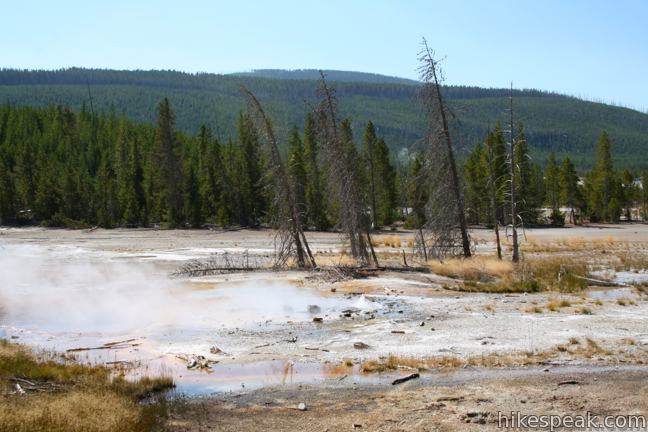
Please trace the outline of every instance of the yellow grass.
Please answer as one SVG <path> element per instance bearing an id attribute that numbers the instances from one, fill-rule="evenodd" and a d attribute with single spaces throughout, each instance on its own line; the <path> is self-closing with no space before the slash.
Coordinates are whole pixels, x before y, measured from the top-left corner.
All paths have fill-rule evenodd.
<path id="1" fill-rule="evenodd" d="M 495 257 L 487 256 L 475 256 L 471 258 L 455 258 L 446 260 L 442 262 L 436 261 L 430 261 L 427 263 L 432 272 L 441 275 L 454 278 L 473 281 L 488 281 L 494 278 L 500 278 L 510 274 L 514 270 L 514 266 L 510 261 L 500 260 Z"/>
<path id="2" fill-rule="evenodd" d="M 376 235 L 372 237 L 372 244 L 376 247 L 382 246 L 386 247 L 397 248 L 401 248 L 403 244 L 403 239 L 398 235 Z M 413 246 L 413 241 L 410 239 L 406 240 L 406 244 L 410 247 L 412 247 L 408 245 L 412 244 Z"/>
<path id="3" fill-rule="evenodd" d="M 460 289 L 473 292 L 490 292 L 494 293 L 517 292 L 530 292 L 549 291 L 573 293 L 578 292 L 587 287 L 587 283 L 583 278 L 589 273 L 585 258 L 578 259 L 574 258 L 568 261 L 563 258 L 550 256 L 546 257 L 531 256 L 525 258 L 518 264 L 514 266 L 510 263 L 505 264 L 511 266 L 511 271 L 499 273 L 502 277 L 498 280 L 482 283 L 471 278 L 475 278 L 478 273 L 464 272 L 468 278 Z"/>
<path id="4" fill-rule="evenodd" d="M 318 266 L 322 267 L 335 266 L 343 267 L 346 266 L 353 266 L 358 265 L 356 261 L 352 256 L 345 254 L 317 254 L 315 258 Z"/>
<path id="5" fill-rule="evenodd" d="M 527 234 L 526 240 L 522 245 L 524 252 L 553 252 L 576 251 L 581 251 L 585 250 L 592 251 L 600 251 L 615 248 L 613 249 L 627 247 L 627 242 L 619 240 L 611 236 L 603 238 L 586 239 L 579 236 L 567 236 L 559 238 L 545 239 L 538 238 Z"/>
<path id="6" fill-rule="evenodd" d="M 604 349 L 596 342 L 588 337 L 583 345 L 575 338 L 570 338 L 568 344 L 561 344 L 544 351 L 534 352 L 521 351 L 489 354 L 464 358 L 448 356 L 439 356 L 428 358 L 416 358 L 396 356 L 392 355 L 384 359 L 364 361 L 361 365 L 361 373 L 378 373 L 392 370 L 403 369 L 417 370 L 422 371 L 440 368 L 457 368 L 465 366 L 484 367 L 510 367 L 540 364 L 552 359 L 557 359 L 566 355 L 579 358 L 590 358 L 594 356 L 609 356 L 613 354 L 610 350 Z M 644 362 L 640 357 L 631 359 L 640 363 Z"/>
<path id="7" fill-rule="evenodd" d="M 169 377 L 144 378 L 133 382 L 112 375 L 112 371 L 106 367 L 81 365 L 51 354 L 38 355 L 24 347 L 0 340 L 0 390 L 3 394 L 0 398 L 0 430 L 4 432 L 33 431 L 72 432 L 144 431 L 153 430 L 157 423 L 158 416 L 164 413 L 164 405 L 139 406 L 138 401 L 152 392 L 169 388 L 174 384 Z M 31 385 L 23 381 L 24 395 L 11 394 L 15 385 L 15 379 L 22 379 L 38 386 L 43 391 L 33 391 Z"/>
<path id="8" fill-rule="evenodd" d="M 558 311 L 562 308 L 570 307 L 571 306 L 571 302 L 565 299 L 557 299 L 553 298 L 555 299 L 551 299 L 545 304 L 545 308 L 553 312 Z"/>

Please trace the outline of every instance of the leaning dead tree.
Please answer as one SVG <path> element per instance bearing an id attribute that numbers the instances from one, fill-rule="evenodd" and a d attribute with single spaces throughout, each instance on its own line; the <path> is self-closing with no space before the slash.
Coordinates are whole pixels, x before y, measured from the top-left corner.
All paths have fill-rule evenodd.
<path id="1" fill-rule="evenodd" d="M 268 156 L 268 166 L 269 176 L 272 180 L 274 188 L 275 225 L 277 229 L 277 233 L 275 237 L 275 267 L 283 267 L 290 258 L 294 258 L 299 267 L 316 267 L 316 263 L 305 236 L 301 220 L 301 216 L 294 192 L 295 188 L 291 181 L 280 155 L 276 136 L 270 121 L 258 99 L 251 91 L 244 87 L 243 91 L 248 97 L 254 116 L 265 136 L 265 146 Z"/>
<path id="2" fill-rule="evenodd" d="M 349 241 L 352 255 L 360 265 L 368 265 L 371 257 L 374 265 L 378 268 L 378 261 L 371 242 L 370 225 L 367 210 L 356 169 L 357 161 L 352 158 L 348 146 L 353 144 L 343 137 L 338 129 L 337 108 L 337 100 L 334 88 L 328 86 L 324 74 L 320 71 L 321 78 L 318 95 L 321 99 L 315 110 L 315 115 L 317 134 L 322 147 L 328 171 L 329 184 L 333 193 L 339 201 L 339 225 Z"/>
<path id="3" fill-rule="evenodd" d="M 430 195 L 426 211 L 426 229 L 430 236 L 429 247 L 432 254 L 437 257 L 461 253 L 466 257 L 471 257 L 471 250 L 464 205 L 463 193 L 457 169 L 453 145 L 448 124 L 449 111 L 442 94 L 440 86 L 442 75 L 438 62 L 434 57 L 434 52 L 429 48 L 425 39 L 423 39 L 423 48 L 420 53 L 419 60 L 421 64 L 419 68 L 420 79 L 423 83 L 420 89 L 420 95 L 425 113 L 426 126 L 425 137 L 425 164 L 430 177 Z"/>

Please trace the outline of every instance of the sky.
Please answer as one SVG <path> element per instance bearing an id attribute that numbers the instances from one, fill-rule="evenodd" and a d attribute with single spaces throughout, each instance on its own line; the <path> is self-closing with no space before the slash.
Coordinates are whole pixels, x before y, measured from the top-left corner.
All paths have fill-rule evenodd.
<path id="1" fill-rule="evenodd" d="M 361 71 L 411 78 L 417 77 L 417 56 L 423 36 L 442 59 L 447 84 L 499 87 L 536 88 L 630 107 L 644 111 L 648 110 L 648 0 L 466 0 L 462 1 L 412 0 L 363 0 L 185 1 L 121 0 L 101 1 L 79 0 L 40 0 L 22 1 L 0 0 L 0 67 L 28 69 L 55 69 L 74 66 L 120 69 L 170 69 L 191 72 L 226 73 L 266 68 L 289 69 L 316 68 Z"/>

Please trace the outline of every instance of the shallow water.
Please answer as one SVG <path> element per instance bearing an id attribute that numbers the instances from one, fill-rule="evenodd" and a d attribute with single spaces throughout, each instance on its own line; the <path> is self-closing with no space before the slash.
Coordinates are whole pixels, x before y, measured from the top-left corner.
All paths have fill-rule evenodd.
<path id="1" fill-rule="evenodd" d="M 236 363 L 231 352 L 240 348 L 235 346 L 221 347 L 230 352 L 225 362 L 213 364 L 209 372 L 187 370 L 185 357 L 198 353 L 208 353 L 211 346 L 217 345 L 219 332 L 268 329 L 288 322 L 308 322 L 315 316 L 336 316 L 344 309 L 376 310 L 382 306 L 361 296 L 350 298 L 326 295 L 314 289 L 297 286 L 283 280 L 262 279 L 221 282 L 200 280 L 172 280 L 167 277 L 166 268 L 150 260 L 132 259 L 71 247 L 51 247 L 27 245 L 5 245 L 0 248 L 0 299 L 4 312 L 0 317 L 0 333 L 18 337 L 18 342 L 56 351 L 85 348 L 74 353 L 81 362 L 129 364 L 131 377 L 162 372 L 173 375 L 181 393 L 200 394 L 266 385 L 313 381 L 331 377 L 333 368 L 319 362 L 287 362 L 282 360 L 247 363 Z M 346 374 L 357 375 L 357 370 L 341 371 L 337 368 L 337 377 Z M 108 347 L 103 344 L 126 340 L 130 342 Z"/>
<path id="2" fill-rule="evenodd" d="M 630 299 L 637 297 L 637 295 L 633 288 L 624 287 L 622 288 L 603 288 L 589 289 L 586 296 L 592 299 L 603 300 L 613 300 L 625 298 Z"/>

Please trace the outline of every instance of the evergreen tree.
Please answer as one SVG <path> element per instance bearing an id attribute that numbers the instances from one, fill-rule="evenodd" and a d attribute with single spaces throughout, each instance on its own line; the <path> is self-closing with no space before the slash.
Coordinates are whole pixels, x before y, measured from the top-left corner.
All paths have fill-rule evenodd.
<path id="1" fill-rule="evenodd" d="M 377 206 L 378 217 L 377 221 L 379 226 L 383 226 L 393 224 L 395 217 L 395 208 L 397 204 L 397 185 L 396 172 L 391 163 L 389 149 L 382 137 L 377 142 L 375 148 L 374 168 L 379 177 L 373 179 L 377 187 L 377 191 L 378 208 Z"/>
<path id="2" fill-rule="evenodd" d="M 305 169 L 303 145 L 296 127 L 294 126 L 289 135 L 288 142 L 288 171 L 292 184 L 292 188 L 296 204 L 302 216 L 306 211 L 306 201 L 305 190 L 307 183 L 306 169 Z"/>
<path id="3" fill-rule="evenodd" d="M 199 130 L 198 139 L 200 182 L 200 192 L 203 204 L 203 210 L 207 219 L 213 222 L 225 225 L 229 224 L 230 220 L 227 208 L 227 199 L 225 186 L 227 175 L 220 144 L 217 139 L 212 138 L 211 130 L 203 124 Z"/>
<path id="4" fill-rule="evenodd" d="M 324 179 L 318 163 L 318 146 L 315 138 L 314 123 L 313 116 L 309 113 L 306 118 L 304 129 L 304 163 L 307 180 L 305 194 L 308 224 L 312 226 L 317 230 L 325 230 L 331 227 L 327 216 L 326 207 Z"/>
<path id="5" fill-rule="evenodd" d="M 118 205 L 121 216 L 121 222 L 127 225 L 134 225 L 143 224 L 144 193 L 142 184 L 143 180 L 143 173 L 136 141 L 126 122 L 122 120 L 119 127 L 119 135 L 115 151 L 115 158 L 116 162 L 115 167 L 117 195 Z"/>
<path id="6" fill-rule="evenodd" d="M 538 216 L 538 210 L 541 204 L 542 197 L 539 196 L 536 178 L 536 169 L 530 158 L 528 150 L 528 144 L 525 137 L 523 124 L 519 124 L 515 154 L 516 179 L 517 207 L 517 211 L 524 223 L 533 223 L 537 222 Z"/>
<path id="7" fill-rule="evenodd" d="M 569 158 L 565 158 L 563 162 L 560 177 L 560 201 L 566 205 L 569 209 L 569 218 L 572 224 L 578 223 L 577 222 L 575 209 L 579 207 L 582 199 L 578 185 L 578 177 L 573 164 Z"/>
<path id="8" fill-rule="evenodd" d="M 557 210 L 560 206 L 560 176 L 559 169 L 556 162 L 554 153 L 551 151 L 548 161 L 545 173 L 545 181 L 546 201 L 552 210 Z"/>
<path id="9" fill-rule="evenodd" d="M 601 221 L 618 221 L 620 214 L 620 207 L 616 177 L 613 168 L 611 153 L 611 144 L 607 132 L 602 132 L 597 147 L 597 159 L 595 167 L 588 177 L 588 188 L 590 220 L 594 222 Z"/>
<path id="10" fill-rule="evenodd" d="M 426 178 L 424 171 L 424 159 L 422 154 L 418 153 L 412 162 L 410 187 L 409 194 L 409 201 L 412 208 L 413 224 L 412 224 L 414 228 L 419 228 L 423 226 L 426 220 L 425 213 L 425 207 L 429 199 L 429 193 Z"/>
<path id="11" fill-rule="evenodd" d="M 10 172 L 8 164 L 6 161 L 6 156 L 0 152 L 0 225 L 12 222 L 16 219 L 16 194 L 12 176 Z"/>
<path id="12" fill-rule="evenodd" d="M 487 158 L 481 143 L 478 142 L 469 155 L 464 168 L 465 173 L 466 191 L 466 208 L 469 217 L 472 223 L 479 224 L 484 220 L 484 216 L 488 217 L 488 173 Z"/>
<path id="13" fill-rule="evenodd" d="M 239 114 L 238 129 L 238 161 L 240 169 L 237 180 L 239 185 L 240 197 L 240 204 L 239 223 L 244 226 L 247 225 L 256 225 L 260 223 L 267 210 L 267 201 L 264 195 L 264 188 L 262 183 L 263 175 L 263 164 L 261 154 L 258 134 L 252 120 L 248 114 Z"/>
<path id="14" fill-rule="evenodd" d="M 157 127 L 155 136 L 154 177 L 156 216 L 160 217 L 172 227 L 178 227 L 183 225 L 183 209 L 184 205 L 182 181 L 183 175 L 180 147 L 174 126 L 174 117 L 168 99 L 164 98 L 159 107 Z"/>
<path id="15" fill-rule="evenodd" d="M 373 123 L 369 121 L 365 129 L 363 139 L 363 156 L 366 172 L 365 178 L 367 182 L 368 189 L 367 194 L 369 198 L 368 200 L 371 207 L 371 220 L 373 228 L 378 228 L 377 201 L 378 189 L 376 184 L 378 180 L 378 163 L 376 160 L 376 151 L 377 137 Z"/>
<path id="16" fill-rule="evenodd" d="M 202 223 L 202 213 L 203 215 L 200 193 L 200 187 L 197 173 L 198 169 L 197 155 L 190 158 L 187 163 L 184 194 L 185 203 L 184 204 L 184 209 L 189 225 L 193 228 L 199 228 Z"/>
<path id="17" fill-rule="evenodd" d="M 112 228 L 118 218 L 118 202 L 115 181 L 115 173 L 109 156 L 105 154 L 100 164 L 96 179 L 95 192 L 96 201 L 97 223 L 104 228 Z"/>
<path id="18" fill-rule="evenodd" d="M 506 202 L 506 190 L 508 175 L 506 146 L 500 123 L 497 123 L 492 133 L 488 135 L 484 150 L 484 154 L 487 160 L 489 188 L 490 194 L 494 195 L 490 201 L 490 206 L 496 206 L 488 212 L 495 217 L 502 225 L 506 220 L 505 216 L 507 213 L 505 209 Z M 492 225 L 496 223 L 492 216 L 489 218 Z"/>
<path id="19" fill-rule="evenodd" d="M 619 174 L 620 189 L 619 194 L 626 221 L 632 221 L 632 209 L 636 204 L 638 200 L 638 191 L 635 185 L 635 177 L 628 169 L 624 169 Z"/>

